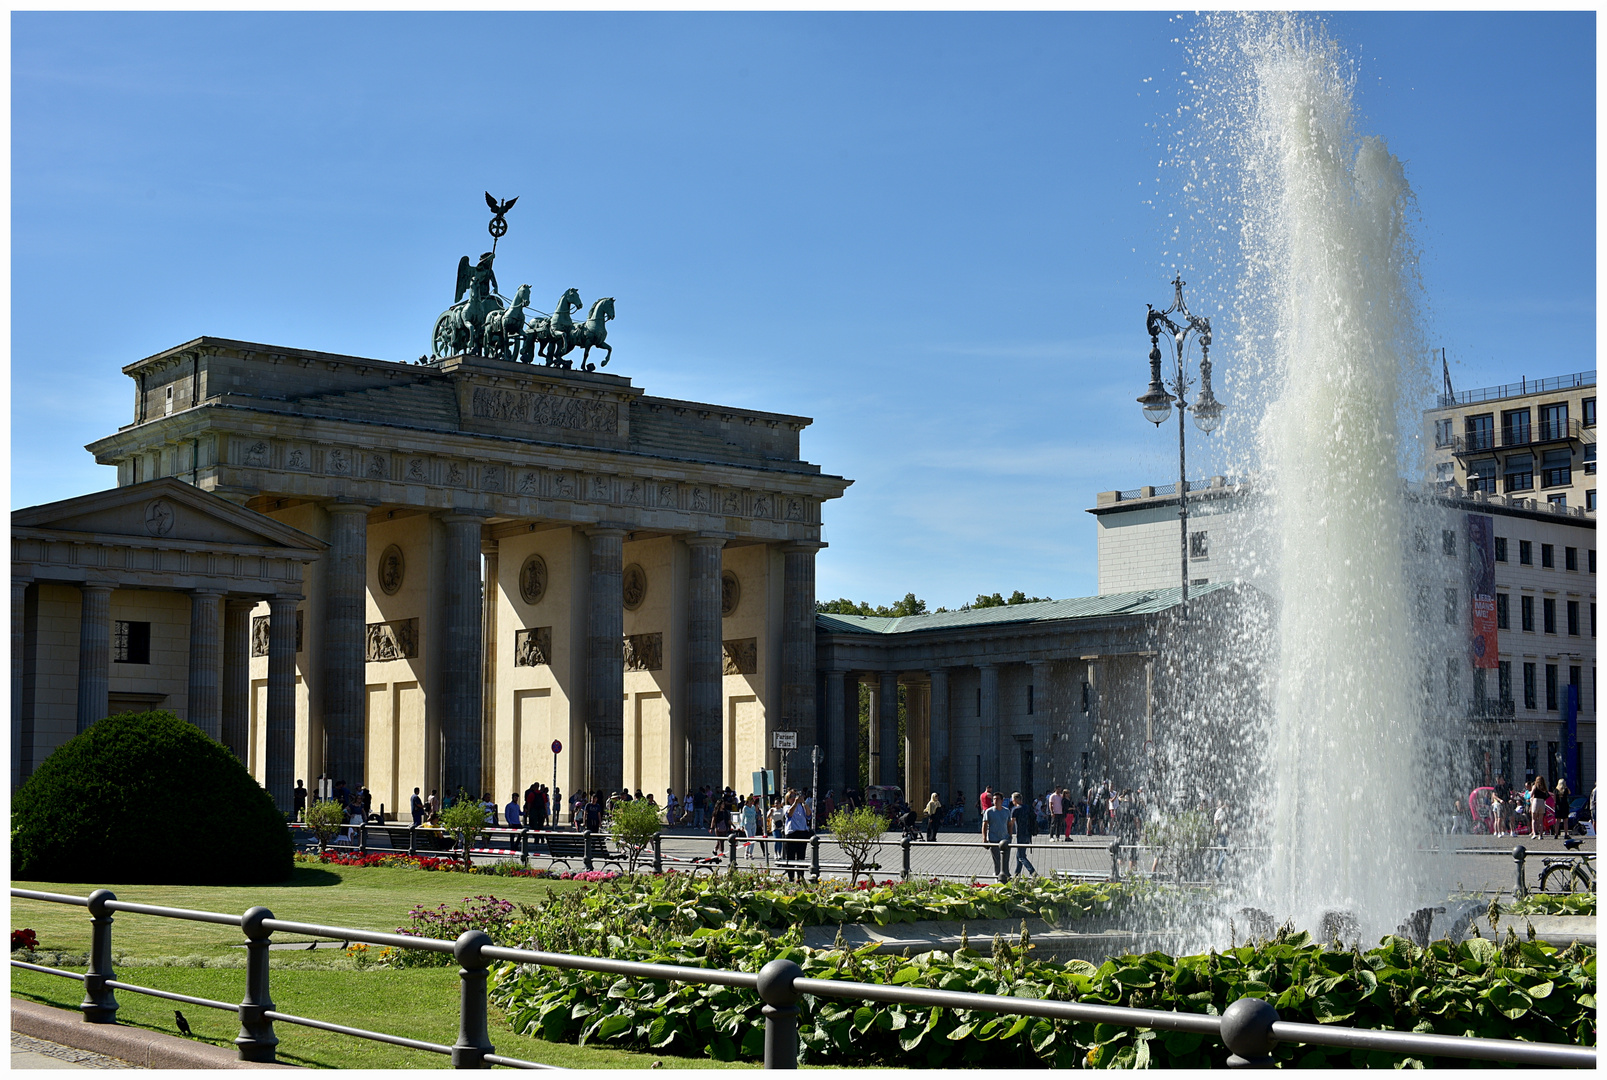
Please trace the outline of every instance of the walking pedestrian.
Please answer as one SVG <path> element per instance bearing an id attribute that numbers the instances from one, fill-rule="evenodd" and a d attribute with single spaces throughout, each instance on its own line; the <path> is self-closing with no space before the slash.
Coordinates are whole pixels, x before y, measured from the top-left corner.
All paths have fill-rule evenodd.
<path id="1" fill-rule="evenodd" d="M 728 804 L 722 801 L 717 804 L 713 814 L 709 831 L 716 838 L 713 853 L 717 857 L 723 853 L 725 844 L 732 831 L 732 815 Z"/>
<path id="2" fill-rule="evenodd" d="M 1002 882 L 1009 878 L 1009 842 L 1010 812 L 1003 807 L 1000 796 L 992 795 L 992 804 L 982 813 L 981 838 L 988 846 L 993 861 L 995 877 Z"/>
<path id="3" fill-rule="evenodd" d="M 1061 790 L 1055 788 L 1048 797 L 1048 802 L 1050 817 L 1051 838 L 1059 838 L 1064 831 L 1065 803 Z"/>
<path id="4" fill-rule="evenodd" d="M 943 807 L 937 792 L 933 791 L 925 809 L 927 817 L 927 833 L 926 838 L 928 842 L 935 842 L 939 821 Z"/>
<path id="5" fill-rule="evenodd" d="M 523 815 L 519 792 L 515 791 L 510 796 L 510 800 L 504 809 L 507 827 L 516 829 L 522 827 Z"/>
<path id="6" fill-rule="evenodd" d="M 798 789 L 792 789 L 788 794 L 786 809 L 786 858 L 788 862 L 796 864 L 802 862 L 806 857 L 806 841 L 811 834 L 804 800 Z M 789 878 L 799 882 L 803 882 L 803 869 L 799 867 L 788 871 Z"/>
<path id="7" fill-rule="evenodd" d="M 1037 876 L 1037 870 L 1028 857 L 1028 849 L 1034 834 L 1035 816 L 1031 808 L 1027 807 L 1020 791 L 1012 794 L 1012 808 L 1010 812 L 1010 819 L 1016 847 L 1016 857 L 1015 874 L 1020 877 L 1024 867 L 1032 876 Z"/>
<path id="8" fill-rule="evenodd" d="M 301 779 L 297 779 L 293 795 L 293 802 L 294 820 L 301 821 L 303 817 L 308 798 L 308 792 Z"/>
<path id="9" fill-rule="evenodd" d="M 414 787 L 410 800 L 410 809 L 413 827 L 418 829 L 422 824 L 425 812 L 424 802 L 420 794 L 420 788 Z"/>
<path id="10" fill-rule="evenodd" d="M 1568 822 L 1569 805 L 1571 794 L 1565 778 L 1560 776 L 1553 790 L 1555 823 L 1552 835 L 1568 835 L 1569 831 Z"/>

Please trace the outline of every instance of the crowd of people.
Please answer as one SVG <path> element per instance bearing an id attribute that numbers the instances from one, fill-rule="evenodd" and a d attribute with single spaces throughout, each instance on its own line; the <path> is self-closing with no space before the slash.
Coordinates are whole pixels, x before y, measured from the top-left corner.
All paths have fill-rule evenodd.
<path id="1" fill-rule="evenodd" d="M 1554 838 L 1586 825 L 1595 825 L 1596 788 L 1593 784 L 1583 815 L 1575 815 L 1571 808 L 1575 796 L 1569 789 L 1565 777 L 1559 777 L 1553 788 L 1544 775 L 1537 774 L 1523 787 L 1514 788 L 1502 774 L 1496 774 L 1493 787 L 1475 792 L 1473 811 L 1480 824 L 1495 836 L 1548 835 Z M 1487 792 L 1483 805 L 1476 805 L 1479 792 Z"/>

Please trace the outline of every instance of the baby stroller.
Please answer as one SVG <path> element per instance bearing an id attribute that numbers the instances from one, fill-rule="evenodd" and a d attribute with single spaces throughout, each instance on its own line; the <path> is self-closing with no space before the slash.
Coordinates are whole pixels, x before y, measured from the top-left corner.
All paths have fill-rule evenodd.
<path id="1" fill-rule="evenodd" d="M 920 835 L 917 823 L 917 814 L 912 810 L 906 809 L 901 813 L 897 814 L 893 819 L 893 826 L 901 829 L 905 840 L 918 840 Z"/>

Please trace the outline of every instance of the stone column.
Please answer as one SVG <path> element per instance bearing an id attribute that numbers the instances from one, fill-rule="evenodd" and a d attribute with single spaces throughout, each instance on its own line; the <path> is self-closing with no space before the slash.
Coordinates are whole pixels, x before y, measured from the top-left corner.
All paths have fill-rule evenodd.
<path id="1" fill-rule="evenodd" d="M 692 536 L 685 541 L 689 550 L 688 620 L 686 649 L 687 755 L 686 776 L 678 778 L 677 787 L 684 791 L 698 791 L 703 785 L 723 783 L 722 551 L 725 541 L 720 537 Z"/>
<path id="2" fill-rule="evenodd" d="M 295 616 L 299 598 L 274 596 L 268 600 L 270 614 L 264 773 L 268 792 L 281 811 L 292 810 L 294 750 L 296 713 L 295 646 Z M 348 783 L 355 786 L 361 781 L 348 778 Z"/>
<path id="3" fill-rule="evenodd" d="M 111 654 L 109 598 L 115 586 L 104 584 L 88 583 L 81 586 L 81 609 L 76 732 L 81 733 L 91 725 L 107 716 Z"/>
<path id="4" fill-rule="evenodd" d="M 249 761 L 250 658 L 250 628 L 251 614 L 258 601 L 254 598 L 227 598 L 224 604 L 222 692 L 220 722 L 221 740 L 241 762 Z"/>
<path id="5" fill-rule="evenodd" d="M 11 789 L 14 794 L 24 779 L 23 758 L 31 755 L 30 740 L 25 739 L 24 708 L 24 670 L 26 646 L 25 619 L 26 592 L 30 581 L 14 578 L 12 584 L 11 710 Z"/>
<path id="6" fill-rule="evenodd" d="M 325 557 L 324 597 L 325 609 L 320 660 L 322 667 L 322 722 L 326 745 L 325 774 L 337 780 L 344 779 L 354 791 L 362 785 L 365 775 L 365 682 L 367 594 L 367 506 L 349 503 L 330 503 L 324 507 L 329 516 L 329 549 Z"/>
<path id="7" fill-rule="evenodd" d="M 590 542 L 589 603 L 587 626 L 587 737 L 590 768 L 586 787 L 614 791 L 623 785 L 623 637 L 622 548 L 626 530 L 601 527 L 585 530 Z"/>
<path id="8" fill-rule="evenodd" d="M 192 590 L 191 595 L 187 697 L 187 719 L 213 739 L 221 739 L 221 694 L 219 668 L 221 653 L 219 606 L 222 593 L 209 590 Z"/>
<path id="9" fill-rule="evenodd" d="M 1098 660 L 1090 658 L 1087 667 L 1087 681 L 1089 685 L 1089 723 L 1092 775 L 1087 779 L 1095 784 L 1108 774 L 1108 733 L 1105 728 L 1100 698 L 1101 683 L 1100 678 L 1102 665 Z"/>
<path id="10" fill-rule="evenodd" d="M 495 775 L 497 726 L 496 722 L 497 702 L 498 632 L 499 552 L 497 540 L 484 540 L 480 549 L 484 561 L 483 608 L 481 620 L 482 641 L 481 738 L 481 792 L 490 791 L 498 806 L 502 798 Z M 510 775 L 517 770 L 517 762 L 510 760 Z M 521 750 L 514 744 L 511 752 L 516 758 Z"/>
<path id="11" fill-rule="evenodd" d="M 898 701 L 898 672 L 884 670 L 880 673 L 877 697 L 877 724 L 880 755 L 876 783 L 885 786 L 901 786 L 897 759 L 899 743 L 897 729 Z"/>
<path id="12" fill-rule="evenodd" d="M 859 673 L 850 673 L 845 676 L 843 691 L 843 788 L 857 786 L 861 763 L 860 756 L 860 690 L 863 682 Z M 843 792 L 839 790 L 839 799 Z"/>
<path id="13" fill-rule="evenodd" d="M 929 670 L 930 684 L 929 725 L 930 734 L 929 783 L 946 806 L 951 804 L 949 686 L 949 674 L 947 668 L 937 668 Z"/>
<path id="14" fill-rule="evenodd" d="M 1052 779 L 1058 787 L 1059 781 L 1055 766 L 1055 748 L 1053 744 L 1053 718 L 1050 706 L 1049 682 L 1051 675 L 1051 664 L 1046 661 L 1029 661 L 1030 681 L 1033 697 L 1033 710 L 1029 718 L 1034 759 L 1033 786 L 1040 794 Z"/>
<path id="15" fill-rule="evenodd" d="M 980 756 L 981 781 L 984 786 L 992 786 L 995 792 L 999 792 L 1001 782 L 999 754 L 999 735 L 998 664 L 979 664 L 981 699 L 981 715 L 978 722 L 979 738 L 978 751 Z"/>
<path id="16" fill-rule="evenodd" d="M 815 679 L 816 650 L 815 631 L 815 561 L 819 543 L 794 543 L 784 547 L 782 634 L 782 728 L 796 730 L 799 748 L 817 745 Z"/>
<path id="17" fill-rule="evenodd" d="M 905 762 L 900 781 L 906 801 L 918 809 L 924 806 L 927 800 L 926 784 L 927 774 L 925 759 L 928 743 L 928 718 L 926 712 L 929 696 L 925 682 L 907 681 L 903 683 L 906 703 L 906 731 L 903 743 Z"/>
<path id="18" fill-rule="evenodd" d="M 867 689 L 865 722 L 867 755 L 866 780 L 866 787 L 880 784 L 880 764 L 881 742 L 878 704 L 880 700 L 879 682 L 873 674 L 868 674 L 857 681 Z"/>
<path id="19" fill-rule="evenodd" d="M 834 791 L 839 799 L 847 783 L 847 778 L 850 774 L 847 763 L 849 748 L 845 743 L 846 728 L 845 721 L 845 672 L 828 669 L 824 674 L 824 696 L 825 712 L 822 729 L 822 747 L 824 758 L 821 777 L 823 789 Z M 857 751 L 857 738 L 852 748 Z"/>
<path id="20" fill-rule="evenodd" d="M 481 744 L 482 639 L 481 552 L 481 518 L 473 514 L 441 514 L 445 530 L 445 599 L 438 655 L 441 663 L 440 691 L 442 700 L 441 721 L 445 758 L 443 765 L 444 795 L 465 791 L 474 796 L 482 795 Z"/>

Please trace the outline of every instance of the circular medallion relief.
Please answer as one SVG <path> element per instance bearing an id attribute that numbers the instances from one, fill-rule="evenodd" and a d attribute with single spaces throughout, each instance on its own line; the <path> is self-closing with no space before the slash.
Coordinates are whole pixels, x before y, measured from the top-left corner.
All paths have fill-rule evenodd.
<path id="1" fill-rule="evenodd" d="M 388 595 L 395 595 L 401 588 L 405 573 L 405 561 L 400 547 L 393 544 L 386 547 L 380 555 L 378 570 L 378 581 L 383 592 Z"/>
<path id="2" fill-rule="evenodd" d="M 721 597 L 721 610 L 722 616 L 730 616 L 737 608 L 740 602 L 741 588 L 739 578 L 731 571 L 727 570 L 722 572 L 721 583 L 722 588 Z"/>
<path id="3" fill-rule="evenodd" d="M 532 554 L 525 560 L 520 569 L 518 582 L 520 595 L 524 602 L 532 605 L 542 601 L 548 582 L 548 570 L 543 558 L 538 554 Z"/>
<path id="4" fill-rule="evenodd" d="M 624 568 L 622 576 L 623 605 L 628 610 L 636 610 L 644 600 L 647 589 L 647 577 L 642 567 L 638 564 L 630 564 Z"/>
<path id="5" fill-rule="evenodd" d="M 175 515 L 171 505 L 166 499 L 156 499 L 148 503 L 145 514 L 145 526 L 150 534 L 157 536 L 166 536 L 172 531 Z"/>

